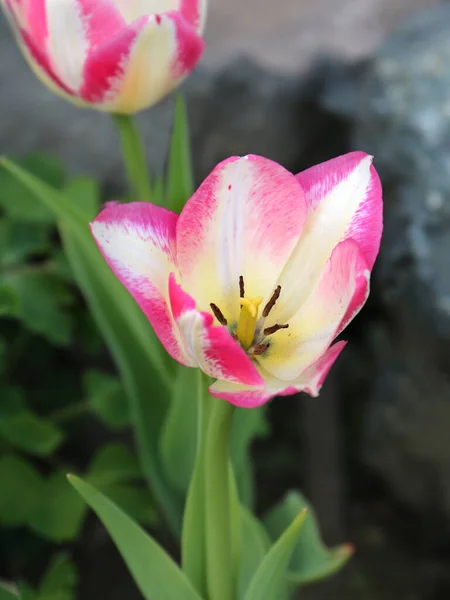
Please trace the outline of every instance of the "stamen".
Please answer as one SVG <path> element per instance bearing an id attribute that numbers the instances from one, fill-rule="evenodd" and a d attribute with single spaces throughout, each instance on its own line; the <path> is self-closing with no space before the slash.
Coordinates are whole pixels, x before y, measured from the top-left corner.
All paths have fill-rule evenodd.
<path id="1" fill-rule="evenodd" d="M 239 284 L 240 294 L 240 298 L 244 298 L 245 294 L 245 292 L 244 279 L 242 275 L 239 278 Z"/>
<path id="2" fill-rule="evenodd" d="M 287 329 L 289 326 L 289 324 L 279 325 L 280 324 L 276 324 L 263 330 L 264 335 L 268 336 L 282 329 Z"/>
<path id="3" fill-rule="evenodd" d="M 227 320 L 224 316 L 220 309 L 219 310 L 218 306 L 213 303 L 210 303 L 210 305 L 211 309 L 214 314 L 214 315 L 221 325 L 225 326 L 228 324 Z"/>
<path id="4" fill-rule="evenodd" d="M 264 354 L 267 350 L 269 348 L 270 344 L 258 344 L 253 348 L 252 353 L 254 356 L 258 356 Z"/>
<path id="5" fill-rule="evenodd" d="M 273 294 L 271 298 L 268 302 L 264 308 L 262 313 L 262 317 L 266 318 L 276 303 L 280 295 L 281 291 L 281 287 L 282 286 L 278 285 Z"/>

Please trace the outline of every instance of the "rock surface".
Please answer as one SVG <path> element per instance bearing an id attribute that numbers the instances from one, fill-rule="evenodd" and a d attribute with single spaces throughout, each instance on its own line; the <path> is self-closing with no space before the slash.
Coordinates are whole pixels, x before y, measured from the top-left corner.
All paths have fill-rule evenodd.
<path id="1" fill-rule="evenodd" d="M 207 48 L 204 59 L 205 64 L 216 68 L 243 54 L 256 60 L 262 65 L 293 73 L 307 69 L 317 54 L 328 54 L 348 60 L 359 59 L 372 53 L 387 34 L 394 30 L 406 19 L 421 9 L 440 4 L 445 0 L 276 0 L 245 0 L 229 0 L 225 2 L 210 0 L 210 5 L 206 32 Z"/>
<path id="2" fill-rule="evenodd" d="M 450 517 L 450 172 L 450 26 L 450 6 L 446 5 L 411 21 L 386 42 L 368 64 L 341 78 L 337 76 L 324 98 L 327 107 L 354 121 L 354 145 L 373 153 L 385 186 L 386 197 L 385 230 L 373 291 L 382 314 L 382 320 L 373 327 L 370 343 L 374 356 L 370 399 L 366 409 L 364 432 L 364 452 L 366 463 L 377 471 L 401 501 L 430 520 Z"/>

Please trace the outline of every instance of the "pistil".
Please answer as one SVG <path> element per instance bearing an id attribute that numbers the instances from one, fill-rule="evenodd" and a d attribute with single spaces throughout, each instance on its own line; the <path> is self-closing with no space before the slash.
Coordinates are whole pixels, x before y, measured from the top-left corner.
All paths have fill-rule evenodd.
<path id="1" fill-rule="evenodd" d="M 240 297 L 240 301 L 241 309 L 236 332 L 239 341 L 244 349 L 247 350 L 251 347 L 255 336 L 258 313 L 258 308 L 264 298 L 258 297 L 252 299 Z"/>

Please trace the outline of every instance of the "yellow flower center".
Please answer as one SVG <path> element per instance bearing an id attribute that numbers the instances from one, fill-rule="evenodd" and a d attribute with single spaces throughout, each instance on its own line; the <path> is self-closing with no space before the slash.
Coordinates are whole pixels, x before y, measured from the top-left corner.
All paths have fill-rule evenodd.
<path id="1" fill-rule="evenodd" d="M 244 349 L 247 350 L 251 347 L 255 336 L 258 313 L 258 309 L 263 299 L 262 297 L 251 298 L 245 298 L 241 297 L 240 300 L 241 309 L 236 332 L 239 341 Z"/>
<path id="2" fill-rule="evenodd" d="M 243 275 L 239 279 L 240 303 L 241 309 L 236 329 L 232 326 L 228 326 L 228 321 L 218 306 L 214 303 L 210 303 L 210 307 L 215 317 L 222 326 L 227 327 L 230 333 L 240 344 L 250 357 L 255 357 L 263 354 L 268 350 L 270 343 L 267 338 L 281 329 L 289 328 L 289 324 L 276 324 L 264 329 L 264 322 L 276 303 L 281 293 L 281 286 L 277 286 L 262 312 L 261 319 L 258 319 L 258 309 L 263 300 L 263 297 L 245 298 L 245 288 Z"/>

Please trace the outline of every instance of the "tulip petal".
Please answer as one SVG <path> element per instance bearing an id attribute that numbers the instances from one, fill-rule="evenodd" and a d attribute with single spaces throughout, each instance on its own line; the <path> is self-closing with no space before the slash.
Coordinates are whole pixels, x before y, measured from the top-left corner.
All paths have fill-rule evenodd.
<path id="1" fill-rule="evenodd" d="M 81 96 L 86 102 L 103 103 L 102 109 L 126 114 L 137 112 L 158 101 L 171 90 L 194 68 L 204 48 L 204 42 L 190 25 L 177 13 L 167 13 L 160 16 L 156 15 L 144 17 L 122 30 L 120 34 L 110 41 L 97 47 L 89 56 L 86 62 Z"/>
<path id="2" fill-rule="evenodd" d="M 357 243 L 350 238 L 337 245 L 325 267 L 317 284 L 301 308 L 289 321 L 289 327 L 272 334 L 267 340 L 270 344 L 269 349 L 263 354 L 257 357 L 258 362 L 275 377 L 285 381 L 290 381 L 296 378 L 323 355 L 339 332 L 360 310 L 368 297 L 370 271 Z M 274 324 L 267 319 L 267 326 Z"/>
<path id="3" fill-rule="evenodd" d="M 317 281 L 327 260 L 338 243 L 350 237 L 357 241 L 371 271 L 379 248 L 382 229 L 382 193 L 380 181 L 372 163 L 372 157 L 360 152 L 354 152 L 326 162 L 297 175 L 298 180 L 304 189 L 308 210 L 304 233 L 284 270 L 279 282 L 282 287 L 282 300 L 277 307 L 279 311 L 277 317 L 281 322 L 287 322 L 306 298 Z"/>
<path id="4" fill-rule="evenodd" d="M 183 209 L 177 225 L 177 258 L 185 289 L 196 298 L 200 310 L 208 310 L 211 302 L 219 306 L 230 325 L 236 324 L 239 314 L 239 277 L 243 275 L 246 296 L 269 298 L 272 294 L 278 278 L 301 234 L 305 217 L 305 204 L 302 190 L 294 176 L 279 165 L 267 159 L 256 156 L 248 156 L 243 158 L 233 157 L 219 164 L 202 184 Z"/>
<path id="5" fill-rule="evenodd" d="M 198 366 L 210 377 L 251 385 L 260 385 L 263 381 L 255 365 L 238 343 L 234 340 L 225 327 L 213 325 L 213 318 L 210 313 L 197 311 L 195 301 L 181 287 L 176 281 L 173 272 L 169 279 L 169 294 L 173 317 L 178 325 L 187 352 L 194 366 Z"/>
<path id="6" fill-rule="evenodd" d="M 128 23 L 131 23 L 139 18 L 153 14 L 160 14 L 173 11 L 178 11 L 185 20 L 195 28 L 198 33 L 202 31 L 206 13 L 207 0 L 133 0 L 131 3 L 130 0 L 113 0 L 118 9 Z"/>
<path id="7" fill-rule="evenodd" d="M 43 7 L 44 0 L 36 0 L 30 5 L 19 0 L 0 0 L 0 5 L 3 9 L 8 22 L 19 46 L 25 58 L 38 78 L 55 93 L 67 98 L 67 97 L 73 94 L 58 77 L 51 67 L 48 56 L 45 51 L 45 46 L 41 47 L 34 39 L 46 39 L 47 32 L 46 25 L 45 10 Z M 30 15 L 29 19 L 27 24 L 27 15 Z"/>
<path id="8" fill-rule="evenodd" d="M 47 20 L 47 39 L 38 44 L 41 48 L 45 47 L 53 69 L 57 75 L 70 90 L 77 91 L 82 87 L 84 64 L 90 53 L 97 45 L 110 39 L 120 32 L 125 26 L 125 22 L 111 0 L 46 0 Z"/>
<path id="9" fill-rule="evenodd" d="M 255 408 L 266 403 L 272 398 L 279 395 L 291 395 L 299 391 L 294 387 L 273 378 L 269 377 L 264 383 L 265 384 L 257 387 L 233 383 L 228 381 L 218 380 L 209 387 L 210 394 L 220 399 L 225 400 L 234 405 L 243 408 Z"/>
<path id="10" fill-rule="evenodd" d="M 33 39 L 29 35 L 26 30 L 22 30 L 17 36 L 19 45 L 28 63 L 35 74 L 49 89 L 55 93 L 73 101 L 74 99 L 74 91 L 68 87 L 58 76 L 55 72 L 45 51 L 34 43 Z"/>
<path id="11" fill-rule="evenodd" d="M 177 328 L 174 323 L 168 303 L 168 281 L 169 273 L 175 270 L 175 231 L 177 215 L 167 210 L 148 203 L 135 202 L 127 204 L 120 204 L 104 209 L 91 225 L 92 234 L 103 256 L 114 273 L 131 294 L 147 317 L 166 350 L 175 360 L 187 365 L 192 364 L 187 357 Z"/>
<path id="12" fill-rule="evenodd" d="M 264 380 L 264 385 L 256 387 L 242 385 L 226 381 L 217 381 L 209 388 L 209 392 L 214 396 L 227 401 L 239 407 L 246 408 L 254 408 L 266 403 L 276 396 L 286 396 L 302 392 L 314 397 L 318 396 L 324 381 L 329 371 L 343 349 L 348 342 L 342 341 L 332 345 L 323 356 L 296 379 L 288 382 L 277 379 L 260 368 L 260 372 Z"/>

